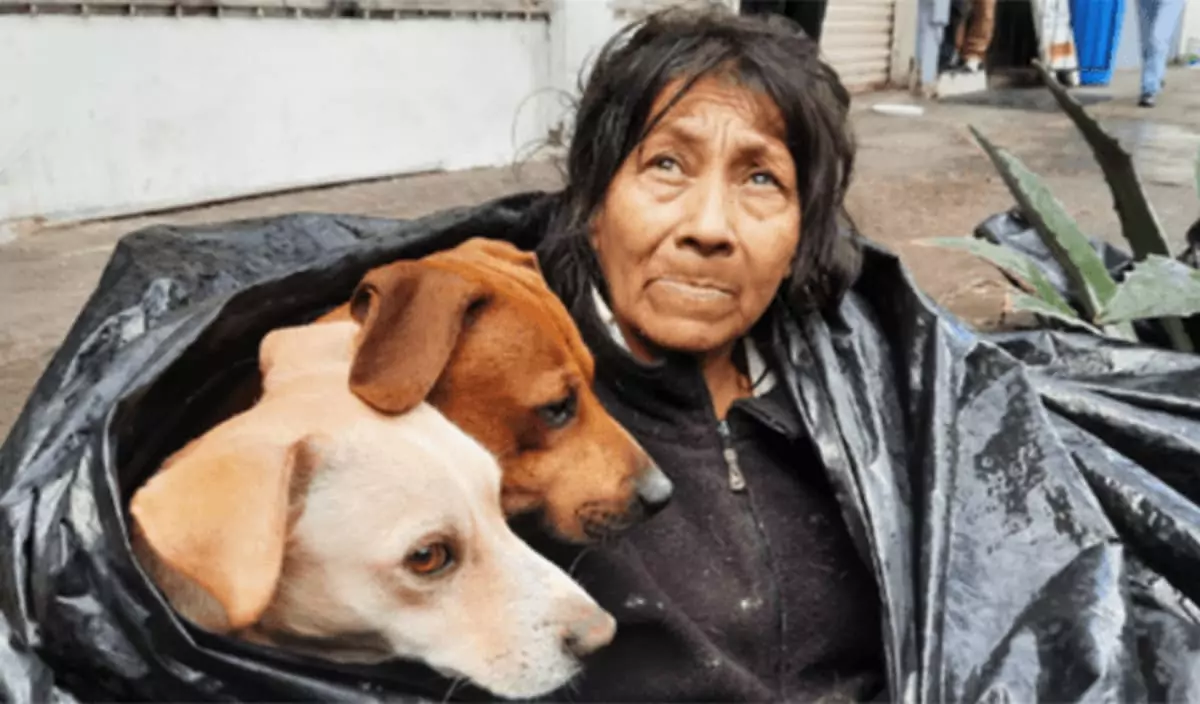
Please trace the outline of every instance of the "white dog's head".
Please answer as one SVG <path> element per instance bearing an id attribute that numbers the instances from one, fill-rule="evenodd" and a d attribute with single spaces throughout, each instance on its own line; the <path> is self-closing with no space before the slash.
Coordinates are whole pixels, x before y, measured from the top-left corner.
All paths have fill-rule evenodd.
<path id="1" fill-rule="evenodd" d="M 347 383 L 355 325 L 330 323 L 272 332 L 262 347 L 265 396 L 253 409 L 222 424 L 179 452 L 135 495 L 131 505 L 138 556 L 179 612 L 200 626 L 343 662 L 376 662 L 398 657 L 422 661 L 447 675 L 466 678 L 497 695 L 510 698 L 539 696 L 565 685 L 579 670 L 578 658 L 607 644 L 614 635 L 615 622 L 567 575 L 520 540 L 507 525 L 500 504 L 500 468 L 490 454 L 427 403 L 397 417 L 378 414 L 350 393 Z"/>

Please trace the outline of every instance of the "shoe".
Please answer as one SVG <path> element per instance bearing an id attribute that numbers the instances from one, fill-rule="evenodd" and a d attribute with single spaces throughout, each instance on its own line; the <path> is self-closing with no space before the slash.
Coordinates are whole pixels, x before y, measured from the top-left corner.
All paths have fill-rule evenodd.
<path id="1" fill-rule="evenodd" d="M 1155 107 L 1156 103 L 1156 96 L 1152 94 L 1147 93 L 1141 95 L 1138 104 L 1140 107 L 1149 108 Z"/>
<path id="2" fill-rule="evenodd" d="M 976 73 L 983 71 L 983 61 L 978 58 L 966 58 L 959 63 L 953 70 L 957 73 L 969 74 Z"/>

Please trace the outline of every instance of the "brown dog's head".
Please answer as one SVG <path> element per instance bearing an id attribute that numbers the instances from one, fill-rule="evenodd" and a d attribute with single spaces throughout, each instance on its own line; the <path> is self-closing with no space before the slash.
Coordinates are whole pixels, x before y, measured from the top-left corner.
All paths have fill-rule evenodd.
<path id="1" fill-rule="evenodd" d="M 566 309 L 548 288 L 533 257 L 504 242 L 475 238 L 453 249 L 418 260 L 399 262 L 368 272 L 350 302 L 350 315 L 363 326 L 350 380 L 352 391 L 382 413 L 402 413 L 426 399 L 497 457 L 503 470 L 502 502 L 507 515 L 541 510 L 549 527 L 563 539 L 582 543 L 617 532 L 663 507 L 671 496 L 671 483 L 633 439 L 603 408 L 592 390 L 594 361 Z"/>

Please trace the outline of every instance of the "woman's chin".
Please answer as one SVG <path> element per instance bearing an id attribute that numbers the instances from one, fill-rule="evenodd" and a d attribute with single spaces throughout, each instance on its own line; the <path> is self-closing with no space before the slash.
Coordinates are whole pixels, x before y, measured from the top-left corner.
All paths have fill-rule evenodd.
<path id="1" fill-rule="evenodd" d="M 654 330 L 654 335 L 643 334 L 642 337 L 654 347 L 663 350 L 680 354 L 706 355 L 727 350 L 743 333 L 742 326 L 734 321 L 714 321 L 674 317 L 655 321 L 642 329 Z"/>

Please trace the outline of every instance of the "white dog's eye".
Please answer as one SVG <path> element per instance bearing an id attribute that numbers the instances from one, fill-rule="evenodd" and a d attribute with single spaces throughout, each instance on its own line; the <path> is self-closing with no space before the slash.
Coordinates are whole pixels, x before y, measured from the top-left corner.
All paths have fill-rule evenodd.
<path id="1" fill-rule="evenodd" d="M 430 576 L 440 573 L 453 564 L 454 557 L 449 545 L 443 542 L 436 542 L 421 547 L 411 552 L 405 559 L 405 567 L 419 576 Z"/>

